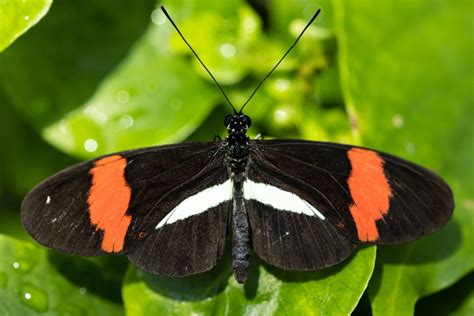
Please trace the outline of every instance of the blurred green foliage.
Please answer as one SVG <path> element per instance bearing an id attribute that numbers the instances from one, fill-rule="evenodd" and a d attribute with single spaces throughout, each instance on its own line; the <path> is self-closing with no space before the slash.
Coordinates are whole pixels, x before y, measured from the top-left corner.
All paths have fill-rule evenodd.
<path id="1" fill-rule="evenodd" d="M 25 193 L 39 181 L 73 162 L 118 150 L 189 140 L 213 140 L 215 133 L 225 137 L 222 121 L 229 110 L 218 90 L 161 13 L 154 1 L 54 1 L 39 1 L 0 0 L 0 60 L 0 113 L 2 117 L 0 147 L 0 314 L 117 314 L 144 315 L 151 314 L 267 314 L 365 315 L 371 310 L 374 315 L 434 314 L 442 310 L 444 314 L 474 315 L 472 289 L 474 206 L 473 46 L 472 3 L 468 0 L 446 2 L 422 0 L 410 1 L 341 0 L 307 1 L 302 0 L 232 1 L 195 0 L 162 2 L 200 56 L 222 84 L 235 105 L 242 104 L 260 80 L 292 42 L 318 7 L 323 12 L 295 48 L 245 109 L 254 122 L 250 135 L 261 133 L 266 137 L 299 138 L 360 144 L 381 149 L 425 165 L 440 173 L 453 187 L 456 204 L 455 216 L 446 228 L 435 235 L 407 245 L 379 248 L 369 247 L 361 249 L 348 262 L 324 271 L 309 273 L 286 272 L 270 267 L 253 256 L 249 282 L 242 288 L 232 279 L 228 257 L 209 273 L 177 280 L 143 274 L 120 257 L 83 258 L 61 255 L 39 247 L 25 233 L 19 220 L 19 206 Z M 44 16 L 41 21 L 7 48 L 9 44 Z M 358 302 L 367 287 L 368 295 Z"/>

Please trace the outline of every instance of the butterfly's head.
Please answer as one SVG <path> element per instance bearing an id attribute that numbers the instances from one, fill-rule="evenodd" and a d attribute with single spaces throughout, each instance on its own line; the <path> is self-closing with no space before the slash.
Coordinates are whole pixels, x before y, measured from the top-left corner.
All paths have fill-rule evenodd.
<path id="1" fill-rule="evenodd" d="M 227 115 L 224 122 L 226 129 L 230 132 L 228 133 L 245 132 L 251 125 L 251 120 L 249 116 L 242 114 L 234 114 L 232 115 Z"/>

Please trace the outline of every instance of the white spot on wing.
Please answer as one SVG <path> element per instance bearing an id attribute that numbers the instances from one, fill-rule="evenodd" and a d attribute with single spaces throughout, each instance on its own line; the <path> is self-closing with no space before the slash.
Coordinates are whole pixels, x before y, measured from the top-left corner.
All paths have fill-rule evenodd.
<path id="1" fill-rule="evenodd" d="M 173 223 L 179 220 L 182 220 L 191 216 L 199 214 L 224 202 L 231 200 L 232 196 L 232 183 L 230 179 L 225 182 L 211 187 L 197 193 L 185 199 L 179 204 L 161 220 L 155 228 L 158 229 L 164 225 Z"/>
<path id="2" fill-rule="evenodd" d="M 46 205 L 50 204 L 51 200 L 51 197 L 49 196 L 47 196 L 46 203 L 44 204 L 48 204 Z"/>
<path id="3" fill-rule="evenodd" d="M 250 180 L 246 180 L 243 187 L 245 200 L 255 200 L 259 202 L 270 206 L 277 210 L 288 211 L 312 216 L 316 216 L 325 221 L 325 216 L 321 213 L 309 203 L 299 197 L 295 194 L 281 189 L 271 185 L 267 184 L 254 182 Z"/>

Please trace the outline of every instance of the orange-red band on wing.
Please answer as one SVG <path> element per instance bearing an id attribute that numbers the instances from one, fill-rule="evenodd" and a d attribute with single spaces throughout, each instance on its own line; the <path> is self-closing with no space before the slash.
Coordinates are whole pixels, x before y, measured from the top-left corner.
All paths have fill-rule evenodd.
<path id="1" fill-rule="evenodd" d="M 378 154 L 372 151 L 358 148 L 354 148 L 348 151 L 348 155 L 352 168 L 348 183 L 351 195 L 354 202 L 350 207 L 350 211 L 356 225 L 359 240 L 367 242 L 376 241 L 379 237 L 376 221 L 381 219 L 388 212 L 391 193 L 390 186 L 384 172 L 383 165 L 383 161 Z"/>
<path id="2" fill-rule="evenodd" d="M 126 181 L 124 172 L 127 163 L 126 159 L 118 155 L 113 155 L 96 161 L 94 166 L 90 172 L 92 176 L 92 184 L 88 198 L 89 212 L 91 223 L 95 225 L 103 231 L 102 249 L 107 252 L 120 252 L 123 248 L 126 234 L 131 221 L 131 216 L 126 215 L 131 196 L 131 190 Z"/>

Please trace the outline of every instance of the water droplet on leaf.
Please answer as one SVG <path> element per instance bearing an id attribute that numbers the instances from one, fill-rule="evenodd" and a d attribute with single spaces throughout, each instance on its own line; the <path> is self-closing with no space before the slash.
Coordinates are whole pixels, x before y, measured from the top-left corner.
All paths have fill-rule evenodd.
<path id="1" fill-rule="evenodd" d="M 87 139 L 84 143 L 84 149 L 89 152 L 94 152 L 96 151 L 98 147 L 98 142 L 93 139 Z"/>
<path id="2" fill-rule="evenodd" d="M 404 123 L 403 117 L 399 114 L 397 114 L 392 117 L 392 124 L 395 128 L 399 128 L 403 127 Z"/>
<path id="3" fill-rule="evenodd" d="M 234 57 L 236 52 L 236 48 L 231 44 L 230 43 L 226 43 L 220 46 L 220 52 L 224 57 L 229 58 Z"/>
<path id="4" fill-rule="evenodd" d="M 132 116 L 128 115 L 123 115 L 120 119 L 119 124 L 121 128 L 128 128 L 133 126 L 134 122 L 134 120 Z"/>
<path id="5" fill-rule="evenodd" d="M 124 90 L 121 90 L 117 92 L 116 96 L 116 100 L 120 103 L 124 104 L 129 102 L 130 98 L 130 95 L 128 91 Z"/>
<path id="6" fill-rule="evenodd" d="M 156 25 L 160 25 L 166 22 L 166 18 L 165 16 L 159 8 L 158 8 L 154 10 L 153 10 L 151 14 L 151 18 L 152 22 Z"/>
<path id="7" fill-rule="evenodd" d="M 416 150 L 415 144 L 411 142 L 407 142 L 405 148 L 406 148 L 406 152 L 410 155 L 414 155 Z"/>
<path id="8" fill-rule="evenodd" d="M 20 298 L 22 304 L 38 312 L 43 312 L 47 311 L 48 307 L 48 298 L 46 292 L 32 285 L 24 285 L 20 286 L 18 291 Z"/>

